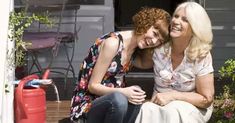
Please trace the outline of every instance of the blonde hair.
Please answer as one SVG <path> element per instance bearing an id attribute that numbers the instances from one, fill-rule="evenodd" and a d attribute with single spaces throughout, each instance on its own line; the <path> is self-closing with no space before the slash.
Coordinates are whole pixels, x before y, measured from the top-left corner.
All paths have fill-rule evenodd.
<path id="1" fill-rule="evenodd" d="M 189 23 L 191 26 L 193 33 L 193 37 L 192 37 L 188 48 L 187 49 L 186 54 L 189 59 L 189 60 L 196 61 L 194 60 L 199 60 L 204 57 L 209 53 L 212 48 L 212 38 L 213 40 L 212 28 L 210 19 L 204 8 L 199 4 L 195 2 L 184 2 L 177 7 L 175 11 L 176 12 L 180 9 L 182 8 L 185 9 L 186 15 L 187 18 Z"/>

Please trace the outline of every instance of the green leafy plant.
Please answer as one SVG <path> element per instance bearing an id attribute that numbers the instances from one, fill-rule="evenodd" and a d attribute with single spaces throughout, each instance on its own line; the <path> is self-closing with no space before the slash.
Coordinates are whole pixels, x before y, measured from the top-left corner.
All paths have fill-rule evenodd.
<path id="1" fill-rule="evenodd" d="M 235 59 L 230 59 L 225 62 L 225 64 L 221 68 L 219 71 L 220 79 L 226 80 L 230 81 L 223 86 L 223 92 L 218 96 L 216 96 L 214 104 L 214 108 L 211 120 L 211 123 L 235 123 Z"/>
<path id="2" fill-rule="evenodd" d="M 24 61 L 25 53 L 26 48 L 25 47 L 30 44 L 23 41 L 23 34 L 26 28 L 27 28 L 35 21 L 41 22 L 43 23 L 47 23 L 48 25 L 52 25 L 52 21 L 50 21 L 48 14 L 41 15 L 31 14 L 30 15 L 25 12 L 26 11 L 23 11 L 19 12 L 12 12 L 10 13 L 9 26 L 10 33 L 8 36 L 11 41 L 15 41 L 15 51 L 14 51 L 9 59 L 11 59 L 11 61 L 12 65 L 19 66 L 20 66 L 24 65 Z M 14 58 L 15 55 L 15 60 Z"/>
<path id="3" fill-rule="evenodd" d="M 6 53 L 8 54 L 7 58 L 10 68 L 9 66 L 10 70 L 12 68 L 19 67 L 24 65 L 25 57 L 26 46 L 29 45 L 31 44 L 29 43 L 25 43 L 27 42 L 23 41 L 23 34 L 26 28 L 27 28 L 35 21 L 43 23 L 46 23 L 48 26 L 52 26 L 53 24 L 51 20 L 49 18 L 49 14 L 47 13 L 42 14 L 44 15 L 37 15 L 33 13 L 34 14 L 28 14 L 24 11 L 18 12 L 14 12 L 14 11 L 10 13 L 9 22 L 9 32 L 8 37 L 11 41 L 15 41 L 15 49 L 10 52 Z M 8 93 L 9 91 L 9 85 L 7 84 L 5 84 L 5 92 Z"/>
<path id="4" fill-rule="evenodd" d="M 230 83 L 228 83 L 230 88 L 233 90 L 231 90 L 232 92 L 230 93 L 235 93 L 235 59 L 230 59 L 226 61 L 225 60 L 225 65 L 221 67 L 220 71 L 219 69 L 219 73 L 221 76 L 221 78 L 226 78 L 230 79 Z"/>

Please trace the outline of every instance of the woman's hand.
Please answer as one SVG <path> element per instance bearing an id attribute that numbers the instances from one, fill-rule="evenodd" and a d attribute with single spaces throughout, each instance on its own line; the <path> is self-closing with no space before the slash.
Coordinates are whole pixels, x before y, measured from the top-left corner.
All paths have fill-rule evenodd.
<path id="1" fill-rule="evenodd" d="M 138 86 L 131 86 L 129 87 L 123 88 L 123 92 L 125 96 L 127 96 L 129 102 L 136 105 L 141 104 L 142 104 L 145 99 L 146 96 L 144 91 Z"/>
<path id="2" fill-rule="evenodd" d="M 173 98 L 174 93 L 176 93 L 176 91 L 169 91 L 171 92 L 157 93 L 152 97 L 151 102 L 152 102 L 161 106 L 167 105 L 168 103 L 174 100 L 174 96 Z"/>

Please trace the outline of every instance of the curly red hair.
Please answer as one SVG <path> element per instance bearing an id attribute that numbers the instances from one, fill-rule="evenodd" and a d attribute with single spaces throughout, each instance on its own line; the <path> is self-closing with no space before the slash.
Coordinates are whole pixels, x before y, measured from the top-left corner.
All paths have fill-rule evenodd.
<path id="1" fill-rule="evenodd" d="M 169 24 L 170 23 L 170 19 L 171 17 L 169 13 L 162 9 L 155 8 L 151 8 L 145 7 L 144 8 L 134 15 L 132 18 L 134 25 L 134 34 L 137 35 L 141 35 L 146 33 L 148 29 L 152 26 L 154 26 L 154 28 L 158 29 L 159 25 L 158 21 L 161 20 L 162 20 L 163 24 L 164 22 Z M 147 55 L 152 56 L 154 48 L 153 46 L 153 48 L 139 49 L 137 47 L 137 50 L 135 52 L 136 55 Z M 168 34 L 163 34 L 166 35 L 165 42 L 167 42 L 168 41 L 167 36 L 168 38 Z"/>
<path id="2" fill-rule="evenodd" d="M 148 29 L 152 26 L 154 26 L 156 29 L 157 25 L 156 23 L 158 20 L 162 20 L 168 23 L 170 23 L 170 14 L 164 10 L 163 9 L 153 8 L 144 7 L 144 8 L 134 15 L 132 18 L 134 25 L 134 34 L 137 35 L 141 35 L 147 32 Z"/>

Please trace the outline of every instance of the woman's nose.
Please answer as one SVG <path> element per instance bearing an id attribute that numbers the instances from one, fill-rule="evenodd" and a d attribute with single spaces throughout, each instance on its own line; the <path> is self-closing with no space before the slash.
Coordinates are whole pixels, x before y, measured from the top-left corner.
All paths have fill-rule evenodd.
<path id="1" fill-rule="evenodd" d="M 153 38 L 152 40 L 152 44 L 155 45 L 157 42 L 159 38 L 158 36 L 157 38 Z"/>
<path id="2" fill-rule="evenodd" d="M 179 20 L 180 22 L 179 18 L 173 18 L 171 22 L 173 24 L 179 24 Z"/>

